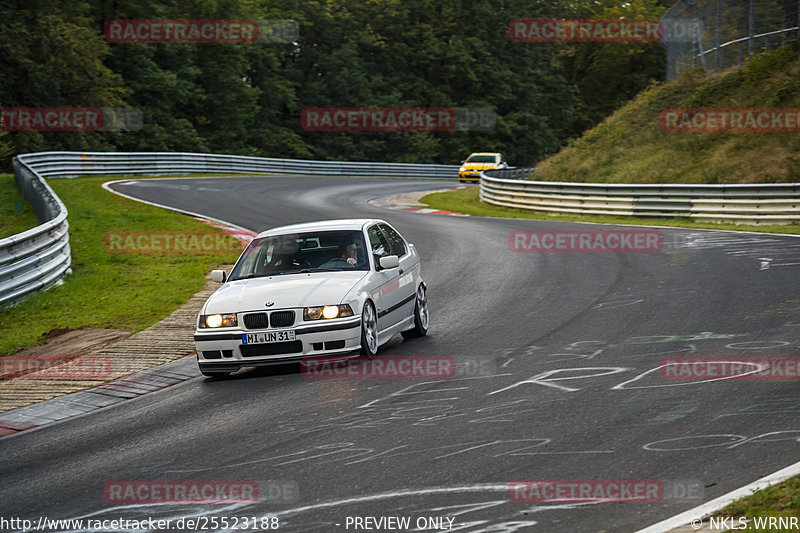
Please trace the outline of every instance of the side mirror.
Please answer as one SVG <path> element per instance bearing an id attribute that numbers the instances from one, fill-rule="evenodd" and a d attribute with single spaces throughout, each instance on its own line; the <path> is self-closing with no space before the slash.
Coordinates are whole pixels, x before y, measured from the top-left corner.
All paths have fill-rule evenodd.
<path id="1" fill-rule="evenodd" d="M 462 160 L 460 164 L 463 165 L 466 161 L 467 160 Z"/>
<path id="2" fill-rule="evenodd" d="M 227 274 L 225 270 L 211 270 L 211 281 L 218 283 L 225 283 L 227 279 Z"/>
<path id="3" fill-rule="evenodd" d="M 379 264 L 382 269 L 388 269 L 397 268 L 399 265 L 399 257 L 396 255 L 392 255 L 388 256 L 384 256 L 379 259 Z"/>

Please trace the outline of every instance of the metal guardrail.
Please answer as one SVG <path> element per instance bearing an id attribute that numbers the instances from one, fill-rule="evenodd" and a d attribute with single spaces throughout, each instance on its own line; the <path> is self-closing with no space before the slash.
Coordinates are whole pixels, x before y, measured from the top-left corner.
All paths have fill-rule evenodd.
<path id="1" fill-rule="evenodd" d="M 13 163 L 16 182 L 23 195 L 33 206 L 42 224 L 28 231 L 0 240 L 0 306 L 12 303 L 31 293 L 47 288 L 58 282 L 68 273 L 71 262 L 66 208 L 45 181 L 45 177 L 74 177 L 86 175 L 161 175 L 199 173 L 284 174 L 303 175 L 364 176 L 411 178 L 458 178 L 458 165 L 439 165 L 298 160 L 194 153 L 170 153 L 56 152 L 41 152 L 21 155 L 14 158 Z"/>
<path id="2" fill-rule="evenodd" d="M 511 167 L 504 169 L 491 169 L 486 172 L 491 172 L 492 177 L 497 178 L 519 180 L 526 180 L 536 169 L 536 167 L 522 168 Z"/>
<path id="3" fill-rule="evenodd" d="M 68 236 L 67 209 L 45 181 L 26 163 L 19 157 L 12 159 L 16 184 L 24 196 L 33 206 L 41 225 L 16 235 L 0 240 L 0 305 L 11 303 L 33 292 L 47 288 L 58 282 L 69 270 L 71 258 Z"/>
<path id="4" fill-rule="evenodd" d="M 480 200 L 491 204 L 557 214 L 616 215 L 669 218 L 683 217 L 707 221 L 757 224 L 762 223 L 800 223 L 800 183 L 707 185 L 683 184 L 608 184 L 530 181 L 505 178 L 502 170 L 489 170 L 482 174 L 480 184 Z"/>
<path id="5" fill-rule="evenodd" d="M 160 175 L 198 173 L 220 173 L 362 176 L 418 178 L 458 178 L 458 165 L 322 161 L 268 158 L 244 156 L 192 153 L 158 152 L 129 153 L 118 152 L 42 152 L 20 156 L 43 177 L 75 177 L 85 175 Z"/>

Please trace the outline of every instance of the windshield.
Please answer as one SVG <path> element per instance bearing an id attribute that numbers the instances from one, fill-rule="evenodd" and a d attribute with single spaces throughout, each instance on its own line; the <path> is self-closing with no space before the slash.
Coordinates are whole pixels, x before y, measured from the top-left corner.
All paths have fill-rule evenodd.
<path id="1" fill-rule="evenodd" d="M 253 240 L 244 252 L 231 273 L 231 280 L 293 273 L 350 270 L 369 270 L 369 265 L 365 249 L 363 234 L 359 231 L 347 230 L 284 234 L 264 237 Z"/>
<path id="2" fill-rule="evenodd" d="M 476 155 L 468 158 L 466 162 L 469 163 L 495 163 L 495 156 L 487 155 Z"/>

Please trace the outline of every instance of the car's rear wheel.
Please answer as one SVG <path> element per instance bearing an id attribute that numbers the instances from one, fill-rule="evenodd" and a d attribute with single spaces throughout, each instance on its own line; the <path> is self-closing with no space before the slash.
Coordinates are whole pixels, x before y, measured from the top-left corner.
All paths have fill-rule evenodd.
<path id="1" fill-rule="evenodd" d="M 371 301 L 366 301 L 362 310 L 361 345 L 360 354 L 370 357 L 374 357 L 377 353 L 378 347 L 378 336 L 377 315 Z"/>
<path id="2" fill-rule="evenodd" d="M 414 328 L 401 333 L 403 337 L 407 339 L 425 336 L 427 334 L 429 323 L 429 314 L 427 300 L 426 289 L 424 285 L 420 283 L 416 293 L 414 313 Z"/>

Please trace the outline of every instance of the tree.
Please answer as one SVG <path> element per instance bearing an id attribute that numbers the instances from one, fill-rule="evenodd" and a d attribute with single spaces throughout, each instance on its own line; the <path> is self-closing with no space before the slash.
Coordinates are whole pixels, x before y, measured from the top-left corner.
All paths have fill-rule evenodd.
<path id="1" fill-rule="evenodd" d="M 3 5 L 0 16 L 4 22 L 0 26 L 0 70 L 3 74 L 0 89 L 0 103 L 5 107 L 115 107 L 124 105 L 122 79 L 102 62 L 108 53 L 108 48 L 92 24 L 87 3 L 80 0 L 61 0 L 57 2 L 38 0 L 8 0 Z M 15 153 L 47 149 L 106 150 L 114 146 L 110 135 L 84 132 L 14 132 L 7 137 Z M 7 171 L 10 162 L 4 158 L 2 165 Z"/>

